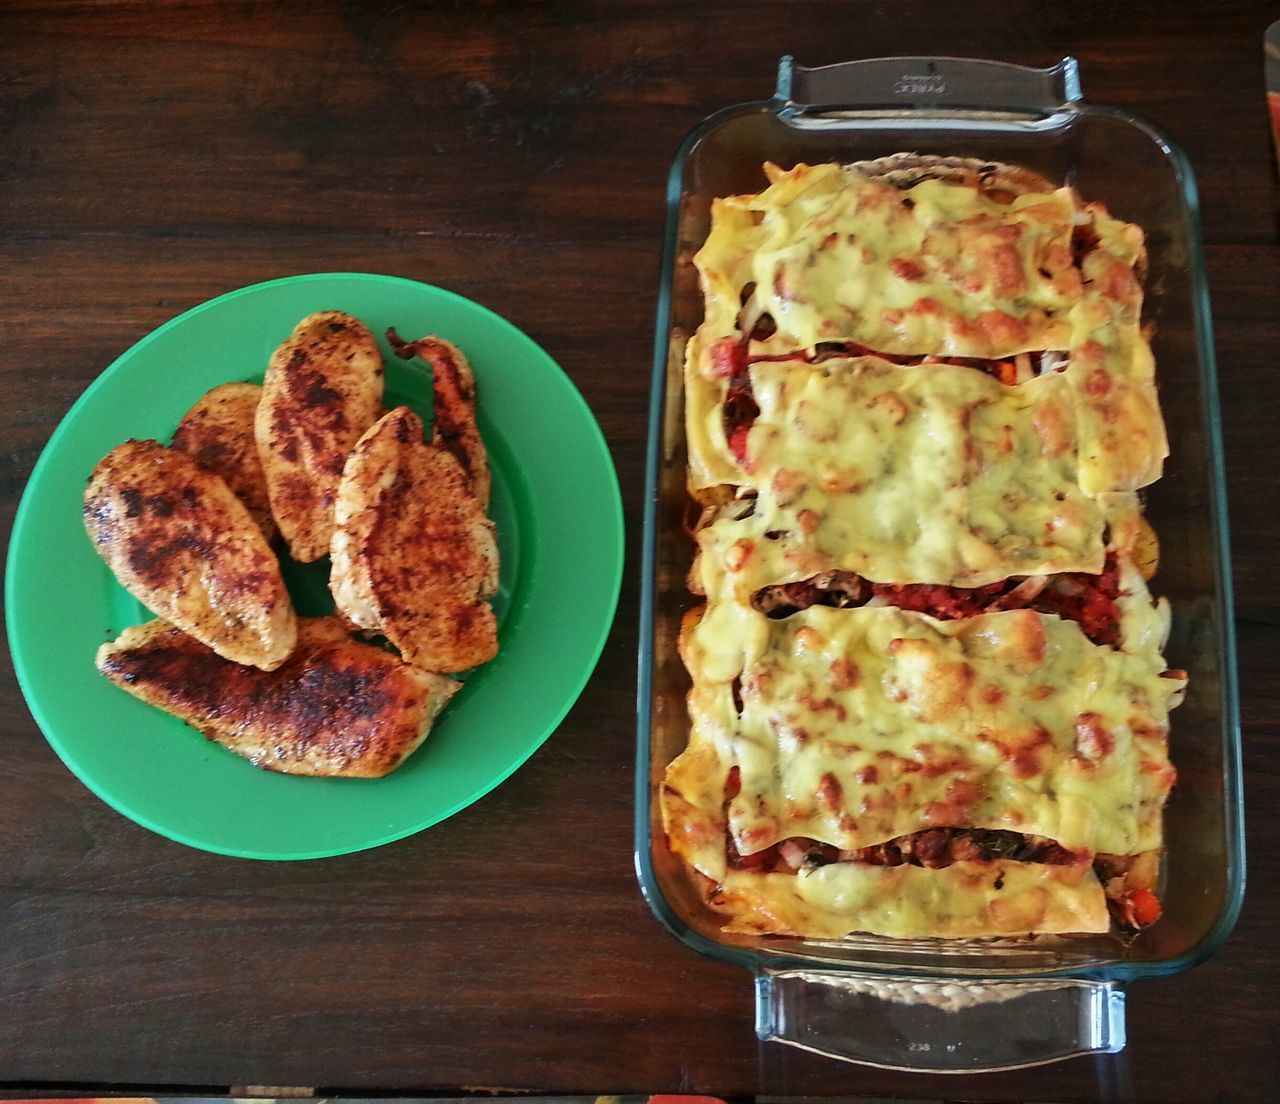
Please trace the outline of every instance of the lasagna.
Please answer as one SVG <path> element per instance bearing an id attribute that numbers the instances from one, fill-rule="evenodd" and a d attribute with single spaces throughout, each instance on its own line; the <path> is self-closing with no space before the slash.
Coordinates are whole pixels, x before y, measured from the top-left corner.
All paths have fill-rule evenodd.
<path id="1" fill-rule="evenodd" d="M 690 493 L 698 506 L 690 590 L 702 600 L 681 627 L 680 653 L 691 678 L 689 745 L 667 768 L 659 799 L 669 846 L 690 865 L 728 932 L 834 938 L 857 932 L 908 938 L 1134 930 L 1156 919 L 1162 808 L 1176 776 L 1167 754 L 1168 718 L 1186 683 L 1162 658 L 1169 608 L 1147 590 L 1158 553 L 1138 492 L 1159 477 L 1167 448 L 1142 310 L 1143 231 L 1024 170 L 955 159 L 900 155 L 872 163 L 766 166 L 767 188 L 714 201 L 708 238 L 696 256 L 705 318 L 686 348 L 685 411 Z"/>

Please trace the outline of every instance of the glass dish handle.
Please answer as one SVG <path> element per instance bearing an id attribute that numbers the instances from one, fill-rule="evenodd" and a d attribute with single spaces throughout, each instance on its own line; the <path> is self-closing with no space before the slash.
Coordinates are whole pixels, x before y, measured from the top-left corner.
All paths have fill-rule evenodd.
<path id="1" fill-rule="evenodd" d="M 842 108 L 953 108 L 1042 114 L 1060 111 L 1082 99 L 1077 61 L 1067 56 L 1054 67 L 1039 69 L 986 60 L 942 57 L 870 58 L 817 67 L 798 66 L 788 55 L 780 60 L 775 101 L 784 115 L 809 115 Z"/>
<path id="2" fill-rule="evenodd" d="M 761 1039 L 778 1041 L 843 1060 L 884 1068 L 937 1072 L 981 1072 L 1032 1066 L 1089 1053 L 1116 1053 L 1125 1046 L 1124 990 L 1115 983 L 1071 980 L 977 982 L 912 980 L 864 974 L 835 974 L 766 970 L 756 973 L 756 1033 Z"/>

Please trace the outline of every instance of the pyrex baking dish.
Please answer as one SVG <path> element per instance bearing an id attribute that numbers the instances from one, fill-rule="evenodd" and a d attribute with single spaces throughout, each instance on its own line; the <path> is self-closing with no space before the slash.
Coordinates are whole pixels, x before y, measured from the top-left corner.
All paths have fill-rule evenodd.
<path id="1" fill-rule="evenodd" d="M 750 968 L 756 978 L 757 1034 L 840 1058 L 887 1067 L 952 1072 L 1012 1068 L 1125 1046 L 1124 987 L 1131 981 L 1185 970 L 1217 949 L 1234 924 L 1243 894 L 1244 865 L 1238 718 L 1224 486 L 1215 374 L 1194 180 L 1185 156 L 1153 126 L 1122 111 L 1083 102 L 1074 58 L 1043 71 L 987 61 L 945 58 L 872 59 L 807 70 L 784 57 L 773 99 L 724 109 L 693 129 L 680 148 L 669 179 L 668 217 L 651 397 L 639 668 L 636 860 L 642 890 L 659 919 L 691 948 Z M 686 866 L 667 851 L 655 797 L 664 767 L 686 744 L 688 679 L 675 649 L 681 614 L 694 603 L 684 586 L 693 546 L 688 537 L 681 380 L 685 342 L 701 320 L 701 301 L 692 257 L 707 233 L 711 198 L 761 189 L 761 164 L 867 160 L 902 151 L 972 157 L 1024 166 L 1106 203 L 1113 214 L 1144 227 L 1150 256 L 1146 302 L 1171 448 L 1163 479 L 1148 490 L 1147 515 L 1161 537 L 1161 565 L 1152 588 L 1172 601 L 1174 616 L 1167 661 L 1190 673 L 1190 692 L 1174 716 L 1170 750 L 1180 778 L 1166 812 L 1165 914 L 1127 946 L 1108 936 L 939 941 L 852 937 L 835 941 L 725 935 L 697 892 Z"/>

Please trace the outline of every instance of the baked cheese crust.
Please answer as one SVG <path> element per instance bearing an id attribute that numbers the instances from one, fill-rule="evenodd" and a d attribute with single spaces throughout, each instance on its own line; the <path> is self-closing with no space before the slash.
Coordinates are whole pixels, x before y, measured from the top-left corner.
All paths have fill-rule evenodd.
<path id="1" fill-rule="evenodd" d="M 1110 217 L 1100 203 L 1083 203 L 1070 188 L 996 194 L 965 181 L 926 179 L 905 188 L 850 166 L 801 164 L 786 172 L 766 164 L 770 186 L 757 195 L 727 197 L 713 203 L 711 232 L 696 257 L 705 303 L 705 320 L 688 347 L 687 390 L 691 477 L 696 486 L 735 481 L 732 459 L 723 442 L 708 434 L 704 421 L 726 396 L 721 342 L 744 341 L 748 355 L 818 354 L 824 346 L 851 344 L 888 355 L 995 359 L 1045 351 L 1065 356 L 1064 373 L 1079 408 L 1083 490 L 1136 489 L 1158 479 L 1168 449 L 1154 387 L 1154 366 L 1141 324 L 1142 290 L 1134 269 L 1146 261 L 1141 229 Z M 769 327 L 754 324 L 767 315 Z"/>
<path id="2" fill-rule="evenodd" d="M 689 746 L 667 769 L 660 800 L 669 846 L 695 869 L 730 932 L 831 938 L 857 931 L 904 938 L 1105 931 L 1157 877 L 1162 809 L 1176 775 L 1167 755 L 1169 713 L 1184 693 L 1185 674 L 1165 669 L 1168 605 L 1152 599 L 1139 566 L 1155 557 L 1135 491 L 1158 478 L 1167 448 L 1141 309 L 1142 230 L 1024 172 L 987 165 L 981 172 L 904 156 L 868 166 L 764 166 L 770 184 L 759 194 L 715 200 L 708 239 L 696 257 L 705 299 L 705 320 L 686 348 L 685 407 L 691 493 L 704 505 L 689 588 L 707 602 L 686 619 L 679 647 L 691 677 Z"/>
<path id="3" fill-rule="evenodd" d="M 1081 490 L 1075 404 L 1069 383 L 1059 374 L 1042 376 L 1013 388 L 971 368 L 951 365 L 896 366 L 873 356 L 809 364 L 789 361 L 756 363 L 750 373 L 760 413 L 751 426 L 735 483 L 755 494 L 755 509 L 748 522 L 718 521 L 698 536 L 704 555 L 724 563 L 736 541 L 753 540 L 756 554 L 740 569 L 766 583 L 840 567 L 883 582 L 937 582 L 969 587 L 1028 572 L 1101 570 L 1107 512 L 1132 500 L 1105 500 Z"/>

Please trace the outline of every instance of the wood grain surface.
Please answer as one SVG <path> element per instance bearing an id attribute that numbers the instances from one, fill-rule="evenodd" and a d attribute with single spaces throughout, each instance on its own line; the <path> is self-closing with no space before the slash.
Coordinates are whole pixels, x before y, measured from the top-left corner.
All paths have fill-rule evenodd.
<path id="1" fill-rule="evenodd" d="M 1280 849 L 1280 577 L 1275 568 L 1280 386 L 1276 358 L 1280 295 L 1276 176 L 1262 99 L 1262 30 L 1279 12 L 1264 2 L 886 3 L 503 0 L 443 3 L 24 3 L 8 0 L 0 8 L 0 522 L 6 541 L 25 481 L 50 434 L 77 396 L 114 358 L 158 324 L 213 295 L 263 279 L 308 271 L 384 271 L 448 287 L 503 314 L 547 349 L 582 390 L 609 441 L 622 485 L 631 548 L 618 617 L 594 678 L 550 742 L 497 791 L 432 830 L 366 854 L 299 864 L 253 863 L 193 851 L 141 829 L 100 802 L 60 764 L 29 715 L 9 663 L 0 674 L 0 1087 L 298 1085 L 356 1092 L 452 1093 L 495 1088 L 547 1093 L 707 1092 L 725 1096 L 1181 1102 L 1274 1100 L 1280 1081 L 1277 853 Z M 947 54 L 1046 65 L 1069 53 L 1079 57 L 1087 96 L 1149 116 L 1186 148 L 1199 177 L 1220 370 L 1235 554 L 1251 868 L 1243 918 L 1223 949 L 1192 971 L 1130 988 L 1128 1048 L 1119 1056 L 957 1081 L 854 1067 L 755 1040 L 750 975 L 686 950 L 649 915 L 632 874 L 632 817 L 638 560 L 648 388 L 667 168 L 684 133 L 718 106 L 768 97 L 781 53 L 811 65 L 874 55 Z"/>

